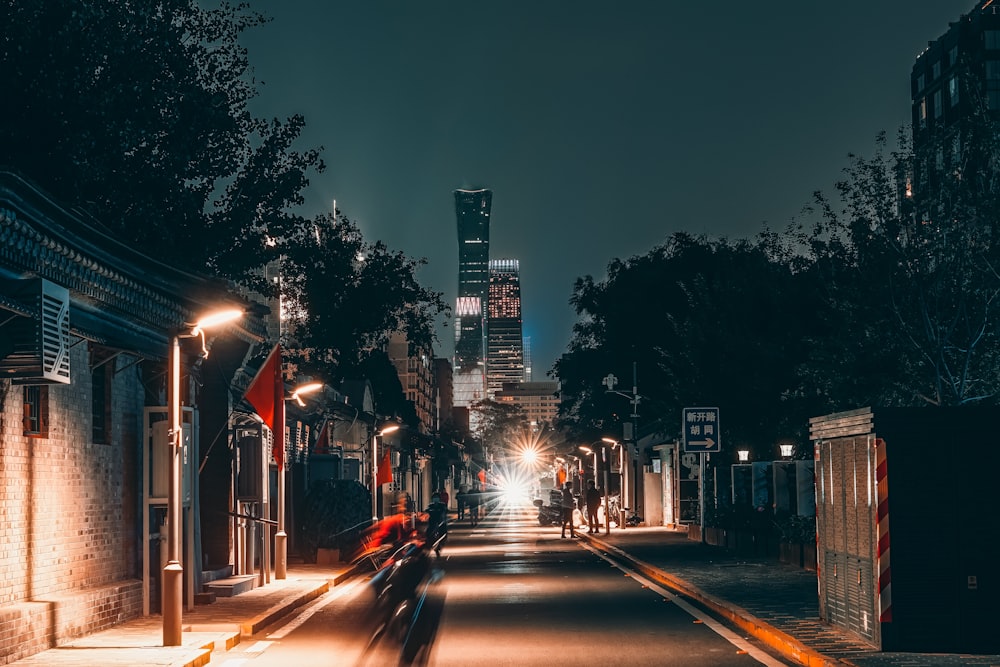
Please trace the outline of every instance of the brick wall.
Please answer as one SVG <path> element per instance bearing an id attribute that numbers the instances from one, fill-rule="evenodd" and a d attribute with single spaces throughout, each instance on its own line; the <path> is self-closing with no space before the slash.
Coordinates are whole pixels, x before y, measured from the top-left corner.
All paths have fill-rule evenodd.
<path id="1" fill-rule="evenodd" d="M 141 583 L 136 581 L 141 553 L 138 535 L 138 464 L 141 439 L 143 390 L 137 365 L 124 368 L 132 359 L 120 356 L 107 364 L 122 371 L 112 375 L 111 434 L 108 445 L 92 443 L 90 345 L 81 342 L 71 348 L 72 384 L 48 386 L 48 435 L 33 438 L 23 434 L 23 388 L 0 380 L 0 664 L 42 650 L 58 642 L 99 630 L 141 613 Z"/>

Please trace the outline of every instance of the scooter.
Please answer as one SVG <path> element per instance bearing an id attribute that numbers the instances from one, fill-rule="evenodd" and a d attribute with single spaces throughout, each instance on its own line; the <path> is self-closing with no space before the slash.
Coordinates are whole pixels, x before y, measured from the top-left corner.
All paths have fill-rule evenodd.
<path id="1" fill-rule="evenodd" d="M 401 665 L 409 665 L 433 641 L 440 613 L 440 605 L 428 604 L 429 583 L 441 577 L 439 573 L 433 575 L 428 543 L 422 539 L 414 538 L 401 545 L 381 566 L 370 580 L 370 588 L 373 598 L 370 609 L 372 634 L 364 653 L 363 665 L 379 665 L 397 661 Z"/>
<path id="2" fill-rule="evenodd" d="M 545 505 L 542 499 L 535 499 L 534 504 L 538 509 L 537 520 L 541 526 L 547 526 L 561 523 L 562 519 L 562 510 L 561 506 Z"/>

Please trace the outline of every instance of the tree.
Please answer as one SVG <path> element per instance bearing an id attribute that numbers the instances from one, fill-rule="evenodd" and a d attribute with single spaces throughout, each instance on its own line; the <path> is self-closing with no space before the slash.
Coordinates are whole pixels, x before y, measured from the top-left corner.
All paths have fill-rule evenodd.
<path id="1" fill-rule="evenodd" d="M 473 435 L 474 442 L 468 444 L 470 453 L 480 466 L 485 468 L 490 450 L 506 455 L 511 449 L 526 420 L 522 410 L 518 405 L 498 402 L 488 399 L 475 401 L 470 407 L 470 411 L 476 415 L 472 421 L 476 424 Z"/>
<path id="2" fill-rule="evenodd" d="M 308 239 L 297 245 L 290 244 L 282 261 L 282 273 L 288 313 L 301 352 L 298 357 L 298 365 L 307 374 L 335 379 L 356 376 L 365 360 L 375 351 L 382 349 L 393 332 L 404 329 L 409 341 L 418 348 L 430 348 L 435 338 L 434 325 L 436 318 L 447 310 L 440 294 L 426 289 L 416 280 L 416 270 L 426 262 L 406 257 L 403 253 L 390 251 L 382 242 L 366 243 L 356 226 L 346 217 L 327 214 L 317 217 Z"/>
<path id="3" fill-rule="evenodd" d="M 645 255 L 609 264 L 607 280 L 596 282 L 590 276 L 577 280 L 572 300 L 579 317 L 569 349 L 557 362 L 555 370 L 562 384 L 561 424 L 582 435 L 595 432 L 621 432 L 621 423 L 629 420 L 630 403 L 599 384 L 608 371 L 627 382 L 632 376 L 632 362 L 637 364 L 640 405 L 640 432 L 657 432 L 669 438 L 679 435 L 681 408 L 700 405 L 719 406 L 725 416 L 723 443 L 744 442 L 768 447 L 783 435 L 803 436 L 811 407 L 804 402 L 789 400 L 797 384 L 796 367 L 807 355 L 804 341 L 815 329 L 808 306 L 809 297 L 792 270 L 786 247 L 773 234 L 763 234 L 754 241 L 709 240 L 679 233 Z"/>
<path id="4" fill-rule="evenodd" d="M 291 149 L 305 124 L 301 116 L 267 121 L 252 117 L 246 104 L 257 92 L 245 49 L 239 45 L 239 34 L 267 20 L 243 3 L 206 10 L 187 0 L 166 0 L 156 2 L 53 0 L 41 3 L 2 0 L 0 14 L 4 27 L 0 88 L 8 93 L 0 110 L 0 162 L 36 182 L 63 203 L 93 215 L 116 237 L 173 266 L 211 272 L 270 293 L 259 268 L 285 251 L 284 244 L 300 238 L 305 220 L 286 211 L 301 203 L 308 172 L 323 170 L 319 148 L 298 152 Z"/>
<path id="5" fill-rule="evenodd" d="M 254 117 L 247 108 L 258 86 L 239 35 L 269 20 L 243 2 L 206 10 L 188 0 L 155 2 L 54 0 L 40 3 L 0 0 L 0 17 L 5 25 L 0 89 L 9 92 L 0 108 L 0 162 L 33 180 L 64 203 L 94 215 L 116 238 L 165 263 L 227 278 L 271 297 L 279 288 L 265 279 L 264 266 L 280 260 L 284 301 L 297 325 L 296 334 L 304 349 L 298 360 L 302 369 L 330 379 L 356 375 L 360 364 L 395 328 L 404 327 L 412 340 L 431 344 L 434 318 L 446 310 L 438 295 L 421 288 L 414 275 L 420 264 L 378 243 L 366 243 L 351 222 L 324 215 L 312 221 L 294 213 L 311 173 L 322 171 L 321 148 L 293 149 L 306 123 L 301 116 L 267 120 Z"/>
<path id="6" fill-rule="evenodd" d="M 841 312 L 837 330 L 861 343 L 845 350 L 841 338 L 831 337 L 821 349 L 829 353 L 825 365 L 837 359 L 840 373 L 867 379 L 867 394 L 856 396 L 862 404 L 895 405 L 953 405 L 996 400 L 999 365 L 997 320 L 1000 315 L 1000 223 L 1000 127 L 984 113 L 972 118 L 959 137 L 943 135 L 915 155 L 906 132 L 900 131 L 897 150 L 887 154 L 885 134 L 879 135 L 872 158 L 851 155 L 844 180 L 837 184 L 839 203 L 816 195 L 820 219 L 806 239 L 815 267 L 826 266 L 831 280 L 827 313 Z"/>

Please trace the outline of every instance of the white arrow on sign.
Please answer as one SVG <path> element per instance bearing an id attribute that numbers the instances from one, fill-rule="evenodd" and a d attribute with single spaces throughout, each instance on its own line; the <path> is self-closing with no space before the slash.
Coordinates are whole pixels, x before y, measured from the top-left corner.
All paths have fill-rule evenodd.
<path id="1" fill-rule="evenodd" d="M 705 440 L 695 441 L 688 441 L 689 446 L 696 446 L 706 448 L 712 448 L 716 444 L 714 440 L 710 438 L 706 438 Z"/>

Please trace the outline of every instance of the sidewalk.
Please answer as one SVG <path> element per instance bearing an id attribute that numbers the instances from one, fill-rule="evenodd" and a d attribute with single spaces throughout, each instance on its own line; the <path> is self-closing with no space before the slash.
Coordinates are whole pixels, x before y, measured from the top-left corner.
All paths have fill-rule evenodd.
<path id="1" fill-rule="evenodd" d="M 162 617 L 158 615 L 137 618 L 108 630 L 90 635 L 9 664 L 21 667 L 140 667 L 199 667 L 209 664 L 212 652 L 229 650 L 240 642 L 241 637 L 247 637 L 326 592 L 336 584 L 346 579 L 347 564 L 327 566 L 289 563 L 286 580 L 276 580 L 233 597 L 219 597 L 212 604 L 196 605 L 192 611 L 184 610 L 182 618 L 182 646 L 165 648 L 162 644 Z"/>
<path id="2" fill-rule="evenodd" d="M 722 548 L 688 540 L 686 533 L 663 527 L 638 527 L 592 535 L 578 531 L 583 538 L 626 561 L 645 576 L 699 602 L 782 653 L 790 663 L 811 666 L 910 667 L 1000 666 L 1000 655 L 975 655 L 900 653 L 882 653 L 846 632 L 820 621 L 816 573 L 781 563 L 773 559 L 738 556 Z"/>
<path id="3" fill-rule="evenodd" d="M 608 535 L 590 536 L 584 531 L 577 533 L 594 545 L 622 559 L 644 575 L 703 604 L 752 635 L 778 650 L 789 664 L 817 666 L 904 667 L 1000 666 L 1000 655 L 978 656 L 878 652 L 868 645 L 819 620 L 816 574 L 769 559 L 737 556 L 725 550 L 688 540 L 685 533 L 659 527 L 614 530 Z M 199 605 L 183 614 L 183 647 L 162 647 L 162 617 L 143 617 L 9 664 L 25 667 L 98 667 L 103 666 L 200 667 L 210 663 L 213 651 L 226 651 L 250 635 L 319 596 L 347 578 L 347 565 L 323 566 L 289 563 L 286 580 L 276 580 L 235 597 L 219 598 L 209 605 Z"/>

